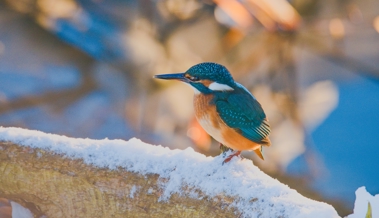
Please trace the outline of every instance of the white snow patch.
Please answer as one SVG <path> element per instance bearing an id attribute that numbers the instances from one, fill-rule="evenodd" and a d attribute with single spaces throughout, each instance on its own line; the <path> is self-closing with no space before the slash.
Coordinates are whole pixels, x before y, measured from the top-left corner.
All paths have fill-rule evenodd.
<path id="1" fill-rule="evenodd" d="M 35 131 L 16 128 L 8 128 L 0 127 L 0 141 L 6 141 L 26 146 L 48 150 L 72 158 L 80 158 L 86 163 L 101 167 L 106 167 L 110 169 L 116 169 L 120 167 L 128 171 L 144 175 L 149 174 L 158 174 L 160 183 L 163 193 L 159 200 L 168 200 L 173 193 L 181 194 L 184 187 L 193 191 L 193 198 L 198 190 L 211 197 L 218 195 L 235 196 L 236 201 L 231 204 L 239 210 L 244 212 L 242 217 L 265 217 L 316 218 L 323 217 L 334 218 L 339 217 L 334 208 L 326 203 L 315 201 L 302 196 L 294 190 L 265 174 L 252 164 L 251 160 L 234 158 L 228 164 L 222 165 L 223 157 L 207 157 L 196 152 L 191 147 L 184 150 L 172 150 L 159 146 L 152 146 L 134 138 L 128 141 L 118 140 L 107 140 L 77 139 Z"/>
<path id="2" fill-rule="evenodd" d="M 372 213 L 372 218 L 379 218 L 379 194 L 373 196 L 369 193 L 367 192 L 365 186 L 358 188 L 355 193 L 356 193 L 356 199 L 354 207 L 354 213 L 348 216 L 347 218 L 365 218 L 368 210 L 368 203 L 372 204 L 371 205 Z"/>
<path id="3" fill-rule="evenodd" d="M 134 196 L 138 189 L 138 187 L 137 187 L 134 185 L 133 185 L 130 191 L 129 196 L 130 198 L 134 198 Z"/>
<path id="4" fill-rule="evenodd" d="M 149 188 L 147 192 L 148 194 L 152 194 L 154 191 L 154 189 L 153 188 Z"/>
<path id="5" fill-rule="evenodd" d="M 32 218 L 34 217 L 32 213 L 31 213 L 29 209 L 25 208 L 19 204 L 15 202 L 11 201 L 12 211 L 12 218 Z"/>

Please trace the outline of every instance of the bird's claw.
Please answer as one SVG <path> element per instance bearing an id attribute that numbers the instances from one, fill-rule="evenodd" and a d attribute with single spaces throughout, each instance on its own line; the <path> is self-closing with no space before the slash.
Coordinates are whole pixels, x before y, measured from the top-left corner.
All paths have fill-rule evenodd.
<path id="1" fill-rule="evenodd" d="M 222 163 L 223 166 L 224 164 L 229 162 L 232 158 L 234 156 L 231 157 L 230 155 L 229 157 L 225 159 Z"/>
<path id="2" fill-rule="evenodd" d="M 238 156 L 241 154 L 241 151 L 238 151 L 228 156 L 222 163 L 223 166 L 224 164 L 229 162 L 233 157 Z"/>
<path id="3" fill-rule="evenodd" d="M 232 151 L 234 150 L 226 146 L 221 143 L 220 144 L 220 149 L 221 155 L 222 153 L 224 158 L 226 154 L 228 151 Z"/>

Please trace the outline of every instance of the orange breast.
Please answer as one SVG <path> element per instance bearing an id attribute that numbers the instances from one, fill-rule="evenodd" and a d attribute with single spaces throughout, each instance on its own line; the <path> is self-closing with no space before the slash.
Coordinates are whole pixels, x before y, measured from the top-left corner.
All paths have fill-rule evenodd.
<path id="1" fill-rule="evenodd" d="M 231 148 L 234 150 L 254 150 L 260 148 L 260 145 L 244 137 L 233 129 L 227 126 L 222 120 L 218 114 L 215 105 L 208 104 L 214 96 L 211 95 L 198 94 L 194 96 L 194 105 L 195 115 L 199 122 L 206 132 L 218 141 L 226 146 Z"/>

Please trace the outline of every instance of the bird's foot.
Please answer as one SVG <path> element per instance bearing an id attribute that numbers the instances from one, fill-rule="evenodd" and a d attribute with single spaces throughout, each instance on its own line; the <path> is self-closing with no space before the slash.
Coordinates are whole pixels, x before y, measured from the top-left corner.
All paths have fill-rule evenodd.
<path id="1" fill-rule="evenodd" d="M 233 157 L 238 156 L 241 154 L 241 151 L 238 151 L 230 155 L 223 161 L 222 165 L 224 165 L 224 164 L 229 162 Z"/>
<path id="2" fill-rule="evenodd" d="M 220 153 L 224 155 L 223 156 L 224 158 L 226 154 L 228 151 L 232 151 L 234 150 L 226 146 L 221 143 L 220 144 Z"/>

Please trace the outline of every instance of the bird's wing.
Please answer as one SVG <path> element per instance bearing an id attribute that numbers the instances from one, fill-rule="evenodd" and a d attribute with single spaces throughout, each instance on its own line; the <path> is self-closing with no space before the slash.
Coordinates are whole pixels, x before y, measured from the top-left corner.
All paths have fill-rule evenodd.
<path id="1" fill-rule="evenodd" d="M 257 100 L 249 93 L 245 92 L 242 92 L 229 95 L 225 98 L 220 98 L 215 101 L 217 111 L 222 120 L 226 123 L 225 124 L 239 132 L 245 137 L 255 142 L 264 144 L 269 146 L 269 141 L 267 137 L 270 132 L 270 127 L 266 118 L 266 116 L 261 106 Z"/>

